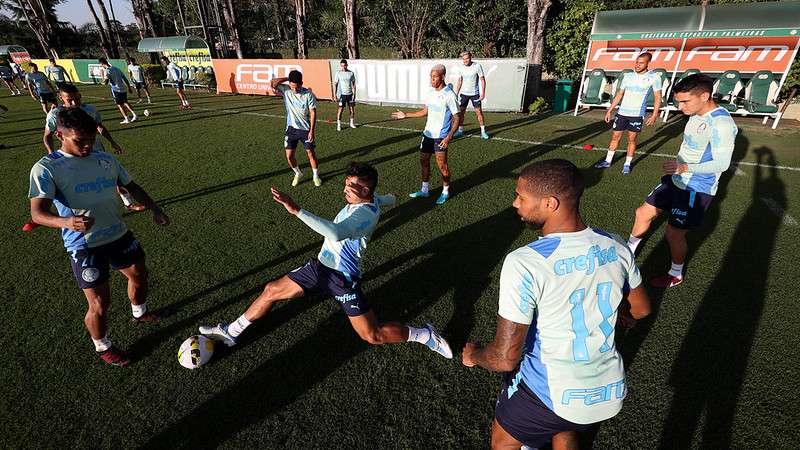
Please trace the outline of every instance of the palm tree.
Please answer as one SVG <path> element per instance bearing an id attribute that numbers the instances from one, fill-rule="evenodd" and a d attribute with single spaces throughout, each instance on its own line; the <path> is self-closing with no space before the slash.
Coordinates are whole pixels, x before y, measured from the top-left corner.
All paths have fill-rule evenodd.
<path id="1" fill-rule="evenodd" d="M 358 32 L 356 20 L 356 0 L 342 0 L 344 8 L 344 20 L 346 31 L 346 46 L 349 59 L 359 59 Z"/>
<path id="2" fill-rule="evenodd" d="M 100 38 L 101 43 L 101 47 L 107 59 L 108 58 L 112 58 L 113 53 L 113 49 L 110 38 L 107 31 L 100 20 L 95 10 L 92 0 L 86 0 L 87 4 L 96 24 Z"/>
<path id="3" fill-rule="evenodd" d="M 10 9 L 13 15 L 20 17 L 26 22 L 36 37 L 46 57 L 50 57 L 59 58 L 57 49 L 58 39 L 55 30 L 58 26 L 55 11 L 55 5 L 61 0 L 15 0 L 17 4 L 13 4 L 9 1 L 0 0 L 0 5 Z"/>

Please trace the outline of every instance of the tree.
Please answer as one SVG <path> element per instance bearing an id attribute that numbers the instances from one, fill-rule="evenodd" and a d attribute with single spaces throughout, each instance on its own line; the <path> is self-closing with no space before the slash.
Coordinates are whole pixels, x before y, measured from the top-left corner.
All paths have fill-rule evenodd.
<path id="1" fill-rule="evenodd" d="M 109 48 L 111 51 L 111 58 L 119 58 L 120 53 L 119 52 L 119 47 L 115 43 L 114 34 L 113 36 L 114 30 L 113 25 L 110 19 L 107 9 L 103 0 L 96 0 L 98 4 L 105 26 L 106 38 L 109 44 Z M 121 45 L 120 43 L 117 44 Z"/>
<path id="2" fill-rule="evenodd" d="M 356 0 L 342 0 L 344 8 L 344 20 L 346 31 L 346 45 L 348 58 L 353 59 L 359 59 L 358 32 L 356 20 Z"/>
<path id="3" fill-rule="evenodd" d="M 307 7 L 306 0 L 295 0 L 295 12 L 297 47 L 297 57 L 301 59 L 307 58 L 307 46 L 305 34 L 307 19 L 306 11 Z"/>
<path id="4" fill-rule="evenodd" d="M 101 47 L 106 58 L 112 58 L 113 53 L 113 47 L 106 29 L 97 14 L 93 4 L 92 0 L 86 0 L 87 4 L 96 24 L 101 42 Z"/>
<path id="5" fill-rule="evenodd" d="M 240 37 L 240 31 L 236 19 L 235 10 L 232 0 L 223 0 L 223 5 L 222 9 L 224 18 L 237 58 L 243 59 L 242 44 Z"/>
<path id="6" fill-rule="evenodd" d="M 542 62 L 545 42 L 544 38 L 547 16 L 547 12 L 551 5 L 551 0 L 528 0 L 528 18 L 526 56 L 528 67 L 528 75 L 526 100 L 532 100 L 538 93 L 538 87 L 541 80 Z"/>
<path id="7" fill-rule="evenodd" d="M 385 5 L 392 18 L 395 28 L 395 38 L 396 42 L 400 48 L 402 58 L 423 58 L 423 44 L 429 31 L 430 23 L 431 4 L 425 0 L 386 0 Z"/>

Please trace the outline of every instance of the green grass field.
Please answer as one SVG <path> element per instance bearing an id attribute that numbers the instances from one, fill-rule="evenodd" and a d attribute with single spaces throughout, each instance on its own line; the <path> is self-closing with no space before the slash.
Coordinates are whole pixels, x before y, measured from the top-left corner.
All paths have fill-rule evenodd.
<path id="1" fill-rule="evenodd" d="M 494 403 L 500 388 L 500 375 L 460 365 L 460 350 L 467 339 L 490 340 L 494 333 L 500 267 L 505 254 L 536 239 L 538 234 L 523 228 L 511 207 L 515 177 L 526 164 L 542 158 L 566 158 L 584 168 L 589 187 L 581 204 L 585 222 L 627 237 L 635 209 L 659 180 L 661 163 L 678 150 L 685 119 L 676 116 L 643 132 L 633 174 L 623 178 L 620 161 L 604 172 L 589 168 L 604 152 L 577 149 L 586 142 L 605 148 L 611 135 L 600 113 L 533 117 L 515 114 L 488 114 L 489 131 L 498 139 L 463 138 L 451 144 L 452 199 L 442 207 L 406 196 L 419 185 L 418 142 L 423 120 L 389 121 L 389 108 L 358 106 L 360 129 L 335 132 L 335 105 L 322 102 L 317 141 L 324 186 L 313 188 L 304 154 L 305 181 L 294 189 L 283 157 L 283 105 L 272 98 L 189 93 L 196 109 L 179 112 L 173 91 L 156 89 L 152 116 L 123 127 L 106 88 L 86 87 L 83 101 L 97 105 L 124 152 L 119 158 L 131 174 L 162 205 L 173 221 L 169 228 L 156 227 L 149 213 L 126 214 L 126 221 L 147 251 L 151 290 L 149 306 L 172 313 L 159 324 L 133 326 L 121 275 L 113 274 L 110 337 L 138 359 L 128 368 L 108 367 L 97 358 L 83 324 L 86 302 L 74 281 L 57 230 L 41 228 L 25 234 L 20 226 L 29 219 L 28 172 L 42 154 L 43 114 L 29 97 L 0 97 L 10 111 L 0 118 L 1 177 L 0 343 L 6 352 L 1 362 L 0 447 L 5 448 L 416 448 L 488 448 Z M 739 170 L 727 171 L 703 226 L 689 234 L 690 254 L 685 283 L 666 292 L 649 288 L 655 311 L 621 341 L 630 392 L 621 414 L 601 426 L 594 448 L 797 448 L 800 444 L 800 338 L 800 305 L 797 301 L 800 203 L 800 130 L 788 122 L 774 132 L 755 119 L 736 119 L 740 128 L 735 155 Z M 302 207 L 331 219 L 342 206 L 342 173 L 350 160 L 372 161 L 381 173 L 379 191 L 398 193 L 399 205 L 385 210 L 367 254 L 365 290 L 380 318 L 438 326 L 458 355 L 451 362 L 416 344 L 373 347 L 359 340 L 333 299 L 312 297 L 285 303 L 245 332 L 242 344 L 233 351 L 219 351 L 202 370 L 188 371 L 176 363 L 176 348 L 202 324 L 235 319 L 266 283 L 316 256 L 322 239 L 269 198 L 270 185 L 289 191 Z M 637 260 L 646 279 L 664 272 L 669 264 L 661 220 L 641 247 Z M 475 117 L 467 114 L 467 130 L 475 133 Z M 434 168 L 434 195 L 440 185 Z"/>

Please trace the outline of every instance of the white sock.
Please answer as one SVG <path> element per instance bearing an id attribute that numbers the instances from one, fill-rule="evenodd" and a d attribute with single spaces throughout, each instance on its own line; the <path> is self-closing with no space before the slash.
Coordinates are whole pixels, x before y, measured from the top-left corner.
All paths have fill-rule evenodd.
<path id="1" fill-rule="evenodd" d="M 442 193 L 445 194 L 449 194 L 449 185 L 443 185 L 443 188 Z"/>
<path id="2" fill-rule="evenodd" d="M 463 127 L 461 126 L 459 126 L 458 129 L 459 132 L 463 132 Z"/>
<path id="3" fill-rule="evenodd" d="M 485 131 L 485 126 L 480 126 L 481 132 L 484 133 L 485 133 L 486 129 Z"/>
<path id="4" fill-rule="evenodd" d="M 92 339 L 93 342 L 95 346 L 96 351 L 98 352 L 102 352 L 108 350 L 112 345 L 110 338 L 109 340 L 107 336 L 98 340 Z"/>
<path id="5" fill-rule="evenodd" d="M 616 151 L 608 151 L 607 154 L 606 158 L 606 162 L 611 163 L 613 159 L 615 152 Z"/>
<path id="6" fill-rule="evenodd" d="M 353 125 L 354 123 L 354 119 L 352 118 L 350 118 L 350 124 Z"/>
<path id="7" fill-rule="evenodd" d="M 630 235 L 627 243 L 630 250 L 634 253 L 635 253 L 638 246 L 641 241 L 641 238 Z"/>
<path id="8" fill-rule="evenodd" d="M 299 176 L 303 174 L 302 173 L 299 168 L 300 167 L 294 166 L 296 167 L 291 167 L 295 174 Z"/>
<path id="9" fill-rule="evenodd" d="M 133 304 L 131 304 L 132 312 L 134 318 L 139 318 L 143 316 L 147 311 L 147 307 L 146 304 L 137 305 Z"/>
<path id="10" fill-rule="evenodd" d="M 683 264 L 677 264 L 673 262 L 672 261 L 670 272 L 669 270 L 669 275 L 679 278 L 683 278 L 682 277 Z"/>
<path id="11" fill-rule="evenodd" d="M 409 332 L 409 336 L 407 342 L 417 342 L 422 344 L 426 344 L 430 338 L 430 330 L 424 327 L 420 328 L 409 326 L 407 326 Z"/>
<path id="12" fill-rule="evenodd" d="M 235 338 L 239 336 L 248 326 L 253 323 L 247 319 L 243 313 L 235 322 L 231 323 L 228 327 L 228 332 L 231 336 Z"/>
<path id="13" fill-rule="evenodd" d="M 337 126 L 341 126 L 341 120 L 337 119 Z"/>
<path id="14" fill-rule="evenodd" d="M 312 173 L 314 178 L 318 178 L 319 176 L 318 169 L 312 169 Z"/>
<path id="15" fill-rule="evenodd" d="M 428 191 L 429 193 L 429 182 L 422 182 L 421 187 L 421 192 L 427 193 Z"/>
<path id="16" fill-rule="evenodd" d="M 629 156 L 627 156 L 625 160 L 624 166 L 625 165 L 631 165 L 633 157 Z"/>
<path id="17" fill-rule="evenodd" d="M 122 201 L 125 206 L 130 206 L 133 204 L 133 200 L 129 193 L 119 193 L 120 197 Z"/>

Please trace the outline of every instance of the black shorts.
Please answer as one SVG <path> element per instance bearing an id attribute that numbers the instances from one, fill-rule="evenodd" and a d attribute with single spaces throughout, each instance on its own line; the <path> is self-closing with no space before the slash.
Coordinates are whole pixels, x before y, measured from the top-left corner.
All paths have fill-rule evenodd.
<path id="1" fill-rule="evenodd" d="M 11 76 L 4 76 L 0 77 L 4 81 L 11 82 L 16 78 L 13 75 Z"/>
<path id="2" fill-rule="evenodd" d="M 137 90 L 139 90 L 147 87 L 146 82 L 144 82 L 134 81 L 134 85 Z"/>
<path id="3" fill-rule="evenodd" d="M 128 102 L 127 92 L 118 92 L 112 91 L 112 96 L 116 105 L 122 105 Z"/>
<path id="4" fill-rule="evenodd" d="M 600 424 L 577 424 L 564 419 L 557 415 L 542 402 L 527 386 L 521 378 L 521 373 L 517 370 L 504 374 L 503 388 L 499 394 L 495 409 L 495 420 L 513 437 L 529 447 L 540 448 L 552 440 L 553 436 L 559 433 L 572 431 L 579 432 L 590 432 Z"/>
<path id="5" fill-rule="evenodd" d="M 127 233 L 113 242 L 96 247 L 83 249 L 69 252 L 73 273 L 81 289 L 94 288 L 108 281 L 110 273 L 109 266 L 116 270 L 124 269 L 143 259 L 145 255 L 143 248 L 130 232 Z"/>
<path id="6" fill-rule="evenodd" d="M 471 101 L 473 108 L 480 108 L 481 104 L 480 95 L 478 94 L 473 95 L 469 95 L 459 94 L 460 100 L 459 105 L 462 110 L 467 108 L 469 102 Z"/>
<path id="7" fill-rule="evenodd" d="M 61 82 L 57 81 L 55 83 L 57 89 L 60 90 L 65 86 L 71 84 L 65 81 Z"/>
<path id="8" fill-rule="evenodd" d="M 338 106 L 343 108 L 346 104 L 351 106 L 355 105 L 352 94 L 343 94 L 339 96 Z"/>
<path id="9" fill-rule="evenodd" d="M 687 229 L 699 226 L 702 222 L 706 211 L 714 198 L 713 195 L 681 189 L 674 184 L 671 175 L 663 175 L 660 184 L 656 186 L 646 199 L 646 203 L 669 213 L 668 224 L 676 228 Z"/>
<path id="10" fill-rule="evenodd" d="M 420 145 L 420 151 L 423 153 L 428 153 L 432 154 L 438 152 L 445 152 L 448 150 L 445 148 L 440 148 L 439 144 L 440 144 L 443 139 L 439 138 L 430 138 L 426 136 L 423 136 Z"/>
<path id="11" fill-rule="evenodd" d="M 315 258 L 304 265 L 287 274 L 289 278 L 303 288 L 305 294 L 323 293 L 332 296 L 339 303 L 343 311 L 349 316 L 359 316 L 365 314 L 371 309 L 360 286 L 360 279 L 349 277 L 341 272 L 329 268 Z"/>
<path id="12" fill-rule="evenodd" d="M 284 149 L 288 149 L 295 150 L 299 142 L 302 142 L 305 149 L 308 150 L 315 150 L 315 142 L 307 142 L 309 131 L 307 130 L 300 130 L 293 127 L 288 127 L 285 133 Z"/>
<path id="13" fill-rule="evenodd" d="M 46 93 L 39 93 L 39 100 L 41 104 L 51 103 L 53 104 L 57 104 L 57 101 L 54 93 L 50 92 Z"/>
<path id="14" fill-rule="evenodd" d="M 625 116 L 617 114 L 614 118 L 612 130 L 616 131 L 620 131 L 641 132 L 643 123 L 643 117 L 637 117 Z"/>
<path id="15" fill-rule="evenodd" d="M 183 91 L 184 89 L 184 81 L 182 80 L 176 82 L 176 89 Z"/>

